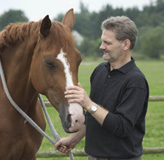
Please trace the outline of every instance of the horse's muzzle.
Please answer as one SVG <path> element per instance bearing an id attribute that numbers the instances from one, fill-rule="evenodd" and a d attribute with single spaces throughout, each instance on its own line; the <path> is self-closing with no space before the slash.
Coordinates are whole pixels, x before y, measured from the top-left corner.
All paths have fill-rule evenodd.
<path id="1" fill-rule="evenodd" d="M 76 132 L 80 130 L 81 129 L 83 125 L 85 120 L 85 116 L 84 116 L 82 107 L 78 104 L 74 103 L 70 103 L 68 108 L 69 108 L 68 112 L 64 111 L 66 112 L 61 112 L 61 114 L 59 110 L 61 121 L 62 121 L 63 129 L 66 131 L 64 132 L 71 133 Z"/>

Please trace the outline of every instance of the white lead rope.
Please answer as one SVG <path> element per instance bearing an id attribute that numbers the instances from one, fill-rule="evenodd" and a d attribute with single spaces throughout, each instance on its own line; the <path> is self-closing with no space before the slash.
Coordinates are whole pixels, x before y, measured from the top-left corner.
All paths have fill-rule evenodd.
<path id="1" fill-rule="evenodd" d="M 49 125 L 50 125 L 51 132 L 53 136 L 56 140 L 55 142 L 37 125 L 19 106 L 18 106 L 12 98 L 8 90 L 4 74 L 2 65 L 1 60 L 0 58 L 0 74 L 3 86 L 5 93 L 13 107 L 24 117 L 26 121 L 30 123 L 37 131 L 47 139 L 54 145 L 56 144 L 56 143 L 60 138 L 55 129 L 49 116 L 44 103 L 40 95 L 39 94 L 39 98 L 41 102 L 43 109 Z M 69 154 L 70 160 L 73 160 L 74 159 L 72 154 L 70 151 Z"/>
<path id="2" fill-rule="evenodd" d="M 56 141 L 55 144 L 59 139 L 60 141 L 60 137 L 57 132 L 53 125 L 53 124 L 50 118 L 44 103 L 42 98 L 40 94 L 39 95 L 39 99 L 40 101 L 45 115 L 50 128 L 52 134 Z"/>
<path id="3" fill-rule="evenodd" d="M 59 135 L 54 127 L 52 122 L 47 111 L 46 107 L 40 94 L 39 93 L 39 97 L 43 110 L 45 115 L 50 128 L 52 134 L 55 140 L 56 140 L 55 143 L 60 140 L 60 136 Z M 70 160 L 74 160 L 73 154 L 72 154 L 70 150 L 69 153 Z"/>

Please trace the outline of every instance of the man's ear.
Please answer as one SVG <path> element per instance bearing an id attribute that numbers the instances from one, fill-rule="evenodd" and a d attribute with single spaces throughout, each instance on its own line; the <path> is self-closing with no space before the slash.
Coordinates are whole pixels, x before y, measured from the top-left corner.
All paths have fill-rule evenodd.
<path id="1" fill-rule="evenodd" d="M 123 49 L 126 50 L 130 49 L 131 43 L 129 39 L 127 39 L 123 41 Z"/>

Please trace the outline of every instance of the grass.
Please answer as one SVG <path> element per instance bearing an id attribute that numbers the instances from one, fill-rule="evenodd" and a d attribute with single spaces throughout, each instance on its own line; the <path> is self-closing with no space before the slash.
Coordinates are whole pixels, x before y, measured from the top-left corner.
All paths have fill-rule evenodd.
<path id="1" fill-rule="evenodd" d="M 149 102 L 148 110 L 146 118 L 146 133 L 143 142 L 143 146 L 146 147 L 164 147 L 164 102 Z M 136 61 L 136 63 L 145 75 L 148 81 L 150 90 L 150 95 L 164 95 L 164 61 Z M 94 62 L 90 63 L 86 62 L 83 62 L 80 67 L 79 72 L 79 81 L 85 90 L 89 93 L 90 89 L 90 76 L 92 72 L 99 62 Z M 58 114 L 54 108 L 50 107 L 48 111 L 51 117 L 55 127 L 60 136 L 64 137 L 68 135 L 63 131 L 60 120 Z M 147 155 L 143 155 L 143 160 L 164 160 L 164 154 L 149 154 Z M 54 151 L 54 146 L 49 143 L 45 138 L 40 149 L 40 151 Z M 46 159 L 42 158 L 42 159 L 38 158 L 37 160 L 69 160 L 69 158 L 50 158 Z M 85 140 L 83 139 L 76 147 L 76 149 L 83 149 L 85 144 Z M 87 157 L 76 157 L 75 160 L 87 160 Z M 48 127 L 47 126 L 46 131 L 50 136 L 50 131 Z"/>

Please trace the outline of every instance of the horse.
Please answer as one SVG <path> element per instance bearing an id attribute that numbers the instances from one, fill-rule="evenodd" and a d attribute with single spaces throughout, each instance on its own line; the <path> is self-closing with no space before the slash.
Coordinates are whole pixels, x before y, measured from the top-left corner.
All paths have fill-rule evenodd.
<path id="1" fill-rule="evenodd" d="M 66 132 L 70 133 L 79 131 L 84 122 L 84 116 L 82 107 L 78 104 L 73 103 L 69 104 L 67 99 L 64 97 L 64 93 L 67 88 L 72 85 L 76 85 L 78 81 L 78 70 L 81 60 L 81 54 L 77 49 L 71 32 L 75 21 L 73 9 L 70 9 L 65 15 L 62 22 L 55 21 L 51 21 L 48 15 L 38 22 L 29 21 L 31 22 L 17 23 L 9 24 L 4 30 L 0 32 L 0 58 L 4 71 L 7 86 L 11 96 L 17 105 L 38 124 L 41 129 L 45 130 L 46 124 L 40 103 L 37 95 L 42 94 L 46 96 L 50 102 L 59 113 L 63 128 Z M 0 80 L 0 155 L 0 160 L 35 160 L 37 151 L 38 151 L 42 141 L 43 136 L 30 125 L 13 107 L 10 103 L 4 91 L 1 79 Z"/>

